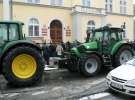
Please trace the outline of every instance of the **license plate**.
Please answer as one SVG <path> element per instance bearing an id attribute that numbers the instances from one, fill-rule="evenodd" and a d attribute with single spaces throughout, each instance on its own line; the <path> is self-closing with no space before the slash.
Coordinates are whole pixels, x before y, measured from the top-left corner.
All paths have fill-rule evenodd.
<path id="1" fill-rule="evenodd" d="M 119 89 L 123 89 L 123 86 L 117 83 L 111 82 L 111 86 L 115 87 Z"/>

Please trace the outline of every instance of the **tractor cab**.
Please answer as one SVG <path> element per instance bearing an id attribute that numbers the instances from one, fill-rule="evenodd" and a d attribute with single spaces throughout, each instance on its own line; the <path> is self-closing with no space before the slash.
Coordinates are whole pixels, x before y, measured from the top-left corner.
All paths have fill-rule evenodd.
<path id="1" fill-rule="evenodd" d="M 124 33 L 125 33 L 123 29 L 119 28 L 111 27 L 112 28 L 108 27 L 102 27 L 104 28 L 95 29 L 92 34 L 93 34 L 91 40 L 92 41 L 97 41 L 97 44 L 101 52 L 102 50 L 103 54 L 110 54 L 111 51 L 114 45 L 120 41 L 122 41 L 124 38 Z"/>
<path id="2" fill-rule="evenodd" d="M 23 39 L 22 29 L 23 23 L 15 21 L 0 21 L 0 49 L 1 49 L 5 46 L 8 42 L 15 41 Z M 1 50 L 0 50 L 1 53 L 2 50 Z"/>
<path id="3" fill-rule="evenodd" d="M 0 21 L 0 44 L 4 44 L 2 43 L 10 41 L 18 40 L 22 39 L 23 35 L 24 34 L 19 34 L 22 33 L 22 27 L 23 23 L 19 22 L 11 21 Z"/>

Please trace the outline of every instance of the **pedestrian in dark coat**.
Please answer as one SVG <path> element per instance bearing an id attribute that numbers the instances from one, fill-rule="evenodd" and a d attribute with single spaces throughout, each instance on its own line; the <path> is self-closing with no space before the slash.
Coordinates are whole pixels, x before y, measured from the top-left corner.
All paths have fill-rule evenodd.
<path id="1" fill-rule="evenodd" d="M 44 43 L 43 46 L 43 54 L 44 58 L 47 63 L 48 66 L 49 64 L 50 52 L 49 45 L 48 47 L 46 43 Z"/>
<path id="2" fill-rule="evenodd" d="M 49 47 L 50 51 L 50 57 L 56 57 L 56 48 L 55 47 L 51 42 Z"/>

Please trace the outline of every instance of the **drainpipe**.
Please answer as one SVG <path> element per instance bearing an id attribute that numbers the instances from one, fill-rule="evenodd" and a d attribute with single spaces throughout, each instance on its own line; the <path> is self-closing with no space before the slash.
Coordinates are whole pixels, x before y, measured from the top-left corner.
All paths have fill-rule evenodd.
<path id="1" fill-rule="evenodd" d="M 12 0 L 3 0 L 3 19 L 6 20 L 12 20 Z"/>

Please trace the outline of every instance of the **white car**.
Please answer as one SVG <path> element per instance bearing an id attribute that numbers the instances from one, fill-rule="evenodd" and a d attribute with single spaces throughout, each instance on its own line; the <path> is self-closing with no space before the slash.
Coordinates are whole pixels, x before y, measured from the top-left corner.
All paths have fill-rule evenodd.
<path id="1" fill-rule="evenodd" d="M 123 64 L 120 66 L 114 69 L 110 72 L 109 73 L 106 78 L 107 79 L 107 83 L 110 89 L 114 90 L 114 91 L 126 94 L 131 96 L 135 96 L 135 58 L 132 59 L 127 62 L 128 63 Z"/>

